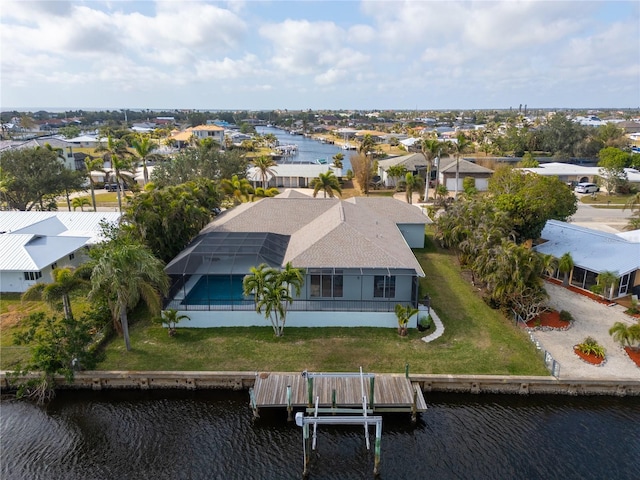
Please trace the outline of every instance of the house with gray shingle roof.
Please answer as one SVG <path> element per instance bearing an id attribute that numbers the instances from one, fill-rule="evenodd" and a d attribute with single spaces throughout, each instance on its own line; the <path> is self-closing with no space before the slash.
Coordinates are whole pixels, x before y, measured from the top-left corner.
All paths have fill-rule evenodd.
<path id="1" fill-rule="evenodd" d="M 463 187 L 464 178 L 470 177 L 474 179 L 475 183 L 475 188 L 479 191 L 486 191 L 488 188 L 488 180 L 493 174 L 493 170 L 487 168 L 470 161 L 460 158 L 458 162 L 458 186 L 457 190 L 461 192 L 464 190 Z M 452 192 L 456 191 L 456 160 L 452 157 L 445 157 L 440 160 L 438 171 L 438 180 L 440 185 L 445 185 L 448 191 Z"/>
<path id="2" fill-rule="evenodd" d="M 425 226 L 429 221 L 419 208 L 391 198 L 352 198 L 347 200 L 316 198 L 286 194 L 238 206 L 215 218 L 165 269 L 172 279 L 171 294 L 164 308 L 173 308 L 190 316 L 189 327 L 265 325 L 264 315 L 256 314 L 253 299 L 242 295 L 242 280 L 251 268 L 264 263 L 274 268 L 282 268 L 288 263 L 305 271 L 305 281 L 301 292 L 289 308 L 286 324 L 298 326 L 396 326 L 395 304 L 418 305 L 418 278 L 425 274 L 411 249 L 424 247 Z"/>

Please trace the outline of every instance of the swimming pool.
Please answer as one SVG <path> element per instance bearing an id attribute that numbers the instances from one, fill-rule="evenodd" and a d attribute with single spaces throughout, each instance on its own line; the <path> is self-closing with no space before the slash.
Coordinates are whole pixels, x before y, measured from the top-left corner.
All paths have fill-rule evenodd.
<path id="1" fill-rule="evenodd" d="M 180 304 L 185 305 L 233 304 L 245 300 L 242 287 L 243 275 L 203 275 L 187 294 Z"/>

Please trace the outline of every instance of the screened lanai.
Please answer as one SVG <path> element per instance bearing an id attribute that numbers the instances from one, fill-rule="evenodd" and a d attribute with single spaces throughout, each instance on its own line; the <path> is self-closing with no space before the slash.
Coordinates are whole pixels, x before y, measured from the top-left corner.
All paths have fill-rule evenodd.
<path id="1" fill-rule="evenodd" d="M 242 291 L 242 278 L 250 272 L 250 268 L 264 263 L 275 268 L 280 268 L 289 242 L 289 236 L 263 232 L 235 232 L 215 231 L 199 235 L 176 257 L 164 269 L 171 279 L 171 287 L 167 307 L 179 309 L 184 306 L 235 305 L 253 304 L 253 300 L 244 298 Z"/>

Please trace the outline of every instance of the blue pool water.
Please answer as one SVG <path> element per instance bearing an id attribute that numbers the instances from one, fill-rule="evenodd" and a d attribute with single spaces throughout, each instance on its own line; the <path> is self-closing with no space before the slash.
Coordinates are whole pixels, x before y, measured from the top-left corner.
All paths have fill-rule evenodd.
<path id="1" fill-rule="evenodd" d="M 242 282 L 244 277 L 240 275 L 229 276 L 227 275 L 203 275 L 187 294 L 181 304 L 186 305 L 226 304 L 237 302 L 244 300 Z"/>

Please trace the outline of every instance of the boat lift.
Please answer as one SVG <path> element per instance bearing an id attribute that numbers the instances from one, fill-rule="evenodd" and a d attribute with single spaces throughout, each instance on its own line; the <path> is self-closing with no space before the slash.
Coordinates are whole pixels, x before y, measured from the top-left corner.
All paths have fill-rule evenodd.
<path id="1" fill-rule="evenodd" d="M 366 393 L 364 379 L 369 377 L 371 384 L 371 392 L 373 392 L 373 374 L 364 374 L 361 367 L 359 373 L 310 373 L 305 371 L 302 375 L 308 380 L 309 407 L 306 412 L 314 415 L 306 416 L 304 412 L 296 412 L 295 419 L 296 425 L 303 428 L 303 458 L 304 464 L 303 475 L 306 479 L 309 474 L 309 463 L 311 451 L 316 449 L 317 441 L 317 425 L 363 425 L 366 448 L 370 451 L 369 426 L 375 424 L 374 468 L 373 472 L 375 476 L 379 475 L 382 429 L 382 416 L 370 416 L 371 410 L 368 406 L 368 401 Z M 351 377 L 359 376 L 361 381 L 361 395 L 362 401 L 361 408 L 340 409 L 340 413 L 345 413 L 345 415 L 335 415 L 336 409 L 319 409 L 319 396 L 315 396 L 315 407 L 311 406 L 313 395 L 313 377 Z M 310 425 L 313 425 L 313 437 L 310 436 Z M 321 416 L 322 413 L 334 413 L 329 416 Z"/>

